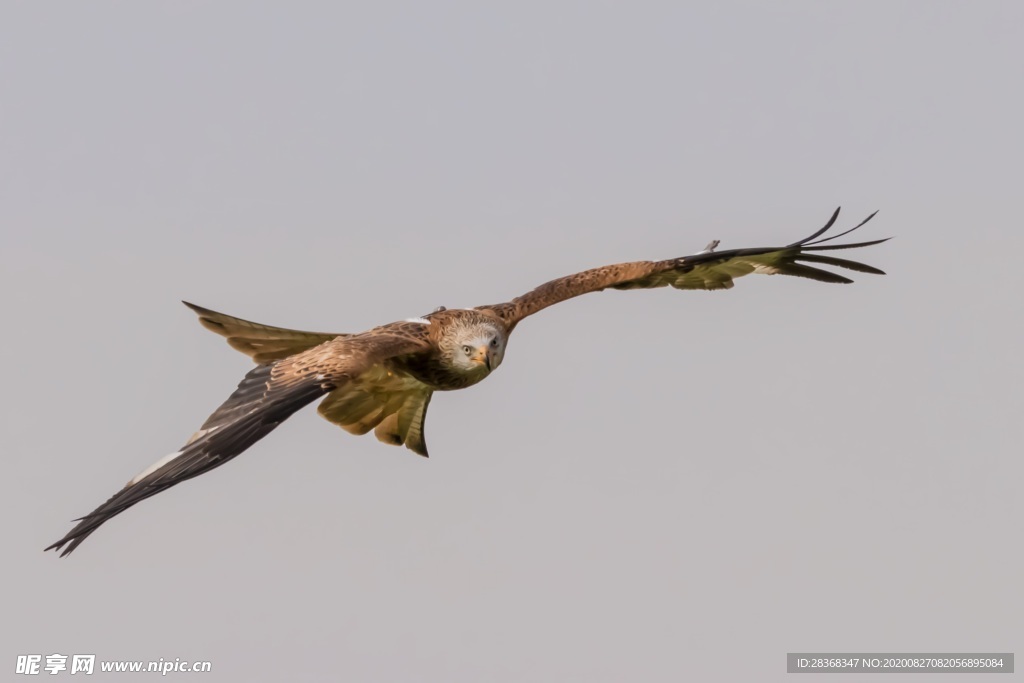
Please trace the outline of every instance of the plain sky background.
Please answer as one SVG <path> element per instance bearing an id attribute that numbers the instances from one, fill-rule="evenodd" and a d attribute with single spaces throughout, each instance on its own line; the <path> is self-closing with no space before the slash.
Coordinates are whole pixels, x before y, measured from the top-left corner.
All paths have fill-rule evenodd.
<path id="1" fill-rule="evenodd" d="M 3 585 L 0 679 L 13 678 L 16 654 L 93 653 L 103 660 L 212 660 L 208 681 L 785 681 L 786 651 L 1022 652 L 1021 436 L 1024 138 L 1024 3 L 1010 2 L 423 3 L 5 2 L 0 10 L 0 239 Z M 152 498 L 107 524 L 66 560 L 41 550 L 148 464 L 178 447 L 237 384 L 250 362 L 199 326 L 180 298 L 259 322 L 305 329 L 355 331 L 434 309 L 502 302 L 554 277 L 606 263 L 682 256 L 719 237 L 723 248 L 785 244 L 816 230 L 840 203 L 844 227 L 880 208 L 860 238 L 897 237 L 855 256 L 888 272 L 841 287 L 792 278 L 744 277 L 731 292 L 607 292 L 573 300 L 520 324 L 501 370 L 475 389 L 435 396 L 426 425 L 431 460 L 345 433 L 307 409 L 229 465 Z M 843 677 L 843 682 L 901 680 L 893 676 Z"/>

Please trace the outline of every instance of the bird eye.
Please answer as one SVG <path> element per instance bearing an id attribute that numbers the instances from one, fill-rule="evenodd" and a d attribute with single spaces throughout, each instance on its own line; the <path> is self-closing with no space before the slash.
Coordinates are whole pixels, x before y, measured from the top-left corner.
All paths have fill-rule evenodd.
<path id="1" fill-rule="evenodd" d="M 464 345 L 463 344 L 462 349 L 465 353 L 467 356 L 472 355 L 473 351 L 472 347 L 468 345 Z"/>
<path id="2" fill-rule="evenodd" d="M 498 344 L 498 342 L 497 338 L 493 338 L 495 339 L 492 339 L 490 345 L 495 348 L 497 348 Z"/>

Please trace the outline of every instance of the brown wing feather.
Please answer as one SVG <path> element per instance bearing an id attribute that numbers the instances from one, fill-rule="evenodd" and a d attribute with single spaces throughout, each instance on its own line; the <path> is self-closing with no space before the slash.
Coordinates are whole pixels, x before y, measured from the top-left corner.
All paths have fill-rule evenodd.
<path id="1" fill-rule="evenodd" d="M 379 441 L 392 445 L 404 445 L 418 454 L 427 457 L 427 450 L 423 430 L 426 408 L 433 392 L 426 384 L 380 365 L 362 374 L 358 380 L 341 387 L 327 395 L 318 407 L 318 412 L 327 420 L 354 434 L 361 435 L 373 430 Z"/>
<path id="2" fill-rule="evenodd" d="M 262 364 L 291 356 L 338 337 L 346 337 L 351 335 L 336 333 L 327 333 L 300 331 L 260 324 L 207 309 L 187 302 L 182 302 L 197 313 L 201 324 L 206 328 L 226 338 L 230 346 L 249 356 L 256 362 Z"/>
<path id="3" fill-rule="evenodd" d="M 848 283 L 853 281 L 842 275 L 805 264 L 815 263 L 867 273 L 884 274 L 881 270 L 862 263 L 811 253 L 830 250 L 859 248 L 881 243 L 886 239 L 858 243 L 820 246 L 826 242 L 856 230 L 869 221 L 874 214 L 852 228 L 832 237 L 817 239 L 834 225 L 839 213 L 838 208 L 825 226 L 807 238 L 783 247 L 744 249 L 715 252 L 708 250 L 698 254 L 657 262 L 645 261 L 619 264 L 585 271 L 551 281 L 507 303 L 478 307 L 492 312 L 504 319 L 510 331 L 522 319 L 552 305 L 580 295 L 609 288 L 622 289 L 644 289 L 668 286 L 679 289 L 699 289 L 708 290 L 732 288 L 734 279 L 752 273 L 787 275 L 834 283 Z"/>
<path id="4" fill-rule="evenodd" d="M 414 452 L 425 457 L 429 457 L 425 440 L 424 429 L 426 410 L 433 393 L 430 389 L 420 392 L 409 391 L 403 395 L 401 405 L 396 411 L 389 414 L 376 426 L 374 432 L 379 441 L 391 445 L 404 445 Z"/>
<path id="5" fill-rule="evenodd" d="M 550 281 L 521 296 L 515 298 L 511 302 L 495 305 L 476 307 L 480 310 L 493 312 L 504 320 L 509 331 L 522 319 L 552 305 L 583 294 L 599 291 L 622 283 L 639 281 L 655 273 L 659 264 L 649 261 L 625 263 L 601 267 L 584 271 Z"/>
<path id="6" fill-rule="evenodd" d="M 68 534 L 48 547 L 67 555 L 103 523 L 139 502 L 181 482 L 216 468 L 240 454 L 268 434 L 299 409 L 331 391 L 354 382 L 390 357 L 427 352 L 432 348 L 427 342 L 401 330 L 391 335 L 386 328 L 379 328 L 363 334 L 334 339 L 298 355 L 256 367 L 249 372 L 229 398 L 206 420 L 201 430 L 178 451 L 162 459 L 129 481 L 127 485 L 79 522 Z"/>

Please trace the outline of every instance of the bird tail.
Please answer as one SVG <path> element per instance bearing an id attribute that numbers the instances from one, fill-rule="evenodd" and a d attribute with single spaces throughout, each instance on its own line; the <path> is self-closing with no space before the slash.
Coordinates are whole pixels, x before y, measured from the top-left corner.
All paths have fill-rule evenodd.
<path id="1" fill-rule="evenodd" d="M 273 364 L 255 367 L 243 380 L 238 389 L 210 418 L 220 415 L 230 418 L 215 425 L 208 424 L 177 452 L 167 456 L 134 478 L 121 490 L 89 514 L 75 521 L 79 522 L 68 534 L 45 549 L 59 551 L 62 557 L 68 555 L 102 524 L 139 502 L 183 481 L 204 473 L 221 465 L 243 452 L 273 430 L 298 410 L 312 402 L 334 387 L 309 379 L 274 385 L 272 380 Z M 257 396 L 256 387 L 266 387 Z"/>
<path id="2" fill-rule="evenodd" d="M 257 363 L 264 364 L 294 355 L 336 338 L 351 336 L 344 333 L 327 333 L 302 331 L 266 325 L 238 318 L 204 308 L 188 302 L 182 302 L 199 315 L 200 323 L 206 328 L 226 338 L 230 346 L 249 356 Z"/>

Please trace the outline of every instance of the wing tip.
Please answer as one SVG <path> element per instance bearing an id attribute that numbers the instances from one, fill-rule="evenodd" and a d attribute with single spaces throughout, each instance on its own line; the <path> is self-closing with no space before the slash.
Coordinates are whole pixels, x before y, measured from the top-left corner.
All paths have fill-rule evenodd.
<path id="1" fill-rule="evenodd" d="M 200 322 L 205 325 L 208 321 L 213 322 L 214 318 L 221 315 L 214 311 L 181 299 L 181 302 L 199 316 Z"/>
<path id="2" fill-rule="evenodd" d="M 66 536 L 60 540 L 51 544 L 44 549 L 43 552 L 47 552 L 52 550 L 62 558 L 67 557 L 78 545 L 76 537 L 70 536 Z"/>

